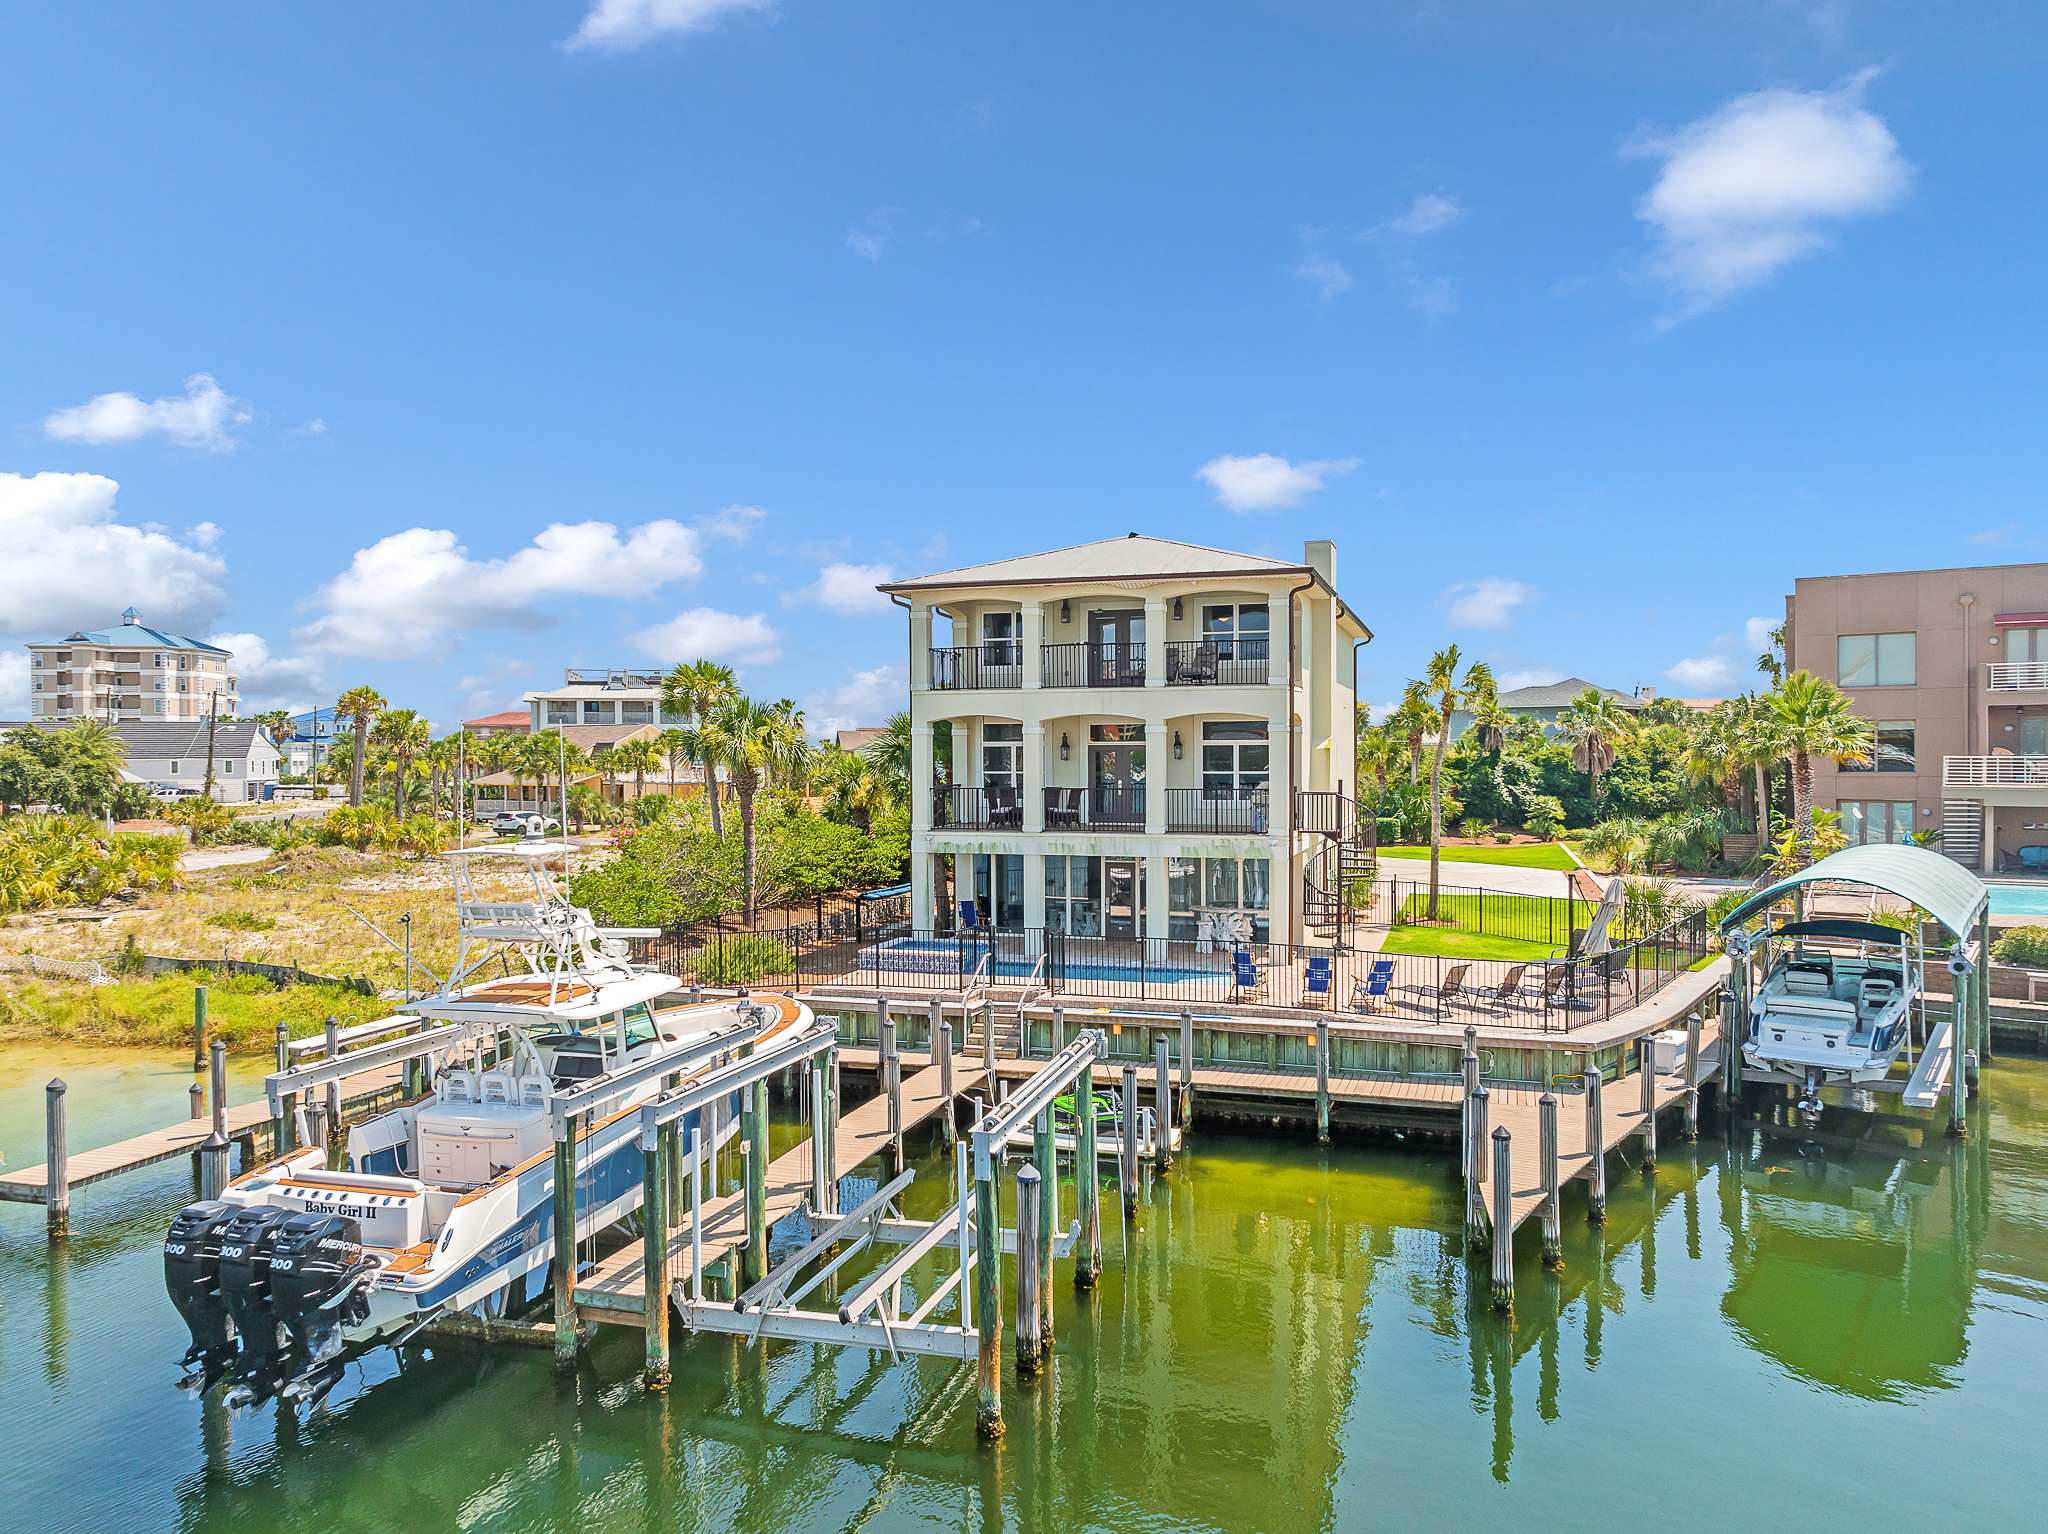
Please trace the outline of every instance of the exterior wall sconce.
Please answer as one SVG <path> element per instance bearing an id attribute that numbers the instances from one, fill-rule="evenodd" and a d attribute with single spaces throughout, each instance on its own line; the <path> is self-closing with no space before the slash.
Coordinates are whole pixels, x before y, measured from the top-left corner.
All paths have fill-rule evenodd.
<path id="1" fill-rule="evenodd" d="M 1181 734 L 1177 729 L 1172 736 L 1172 750 L 1173 758 L 1177 761 L 1183 758 L 1183 746 Z"/>
<path id="2" fill-rule="evenodd" d="M 1062 599 L 1059 611 L 1059 620 L 1062 625 L 1071 623 L 1071 612 L 1069 600 Z"/>
<path id="3" fill-rule="evenodd" d="M 1172 618 L 1177 622 L 1183 618 L 1183 601 L 1182 597 L 1176 597 L 1173 602 L 1172 609 Z"/>
<path id="4" fill-rule="evenodd" d="M 1070 756 L 1070 745 L 1068 735 L 1063 731 L 1059 743 L 1059 756 L 1062 761 L 1068 760 Z"/>

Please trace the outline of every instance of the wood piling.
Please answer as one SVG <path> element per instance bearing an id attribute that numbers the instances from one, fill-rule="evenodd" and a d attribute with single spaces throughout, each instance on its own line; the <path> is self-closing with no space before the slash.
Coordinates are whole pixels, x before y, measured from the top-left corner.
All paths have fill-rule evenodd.
<path id="1" fill-rule="evenodd" d="M 578 1342 L 574 1298 L 577 1258 L 576 1221 L 576 1123 L 572 1115 L 557 1125 L 554 1151 L 552 1296 L 554 1311 L 554 1362 L 558 1373 L 574 1370 Z"/>
<path id="2" fill-rule="evenodd" d="M 1179 1117 L 1184 1133 L 1192 1121 L 1194 1112 L 1194 1090 L 1193 1065 L 1194 1055 L 1193 1022 L 1191 1010 L 1183 1008 L 1180 1014 L 1180 1094 Z"/>
<path id="3" fill-rule="evenodd" d="M 1544 1197 L 1542 1208 L 1542 1258 L 1546 1267 L 1555 1270 L 1562 1267 L 1561 1235 L 1560 1154 L 1557 1097 L 1547 1090 L 1539 1100 L 1539 1157 Z"/>
<path id="4" fill-rule="evenodd" d="M 1684 1108 L 1684 1137 L 1689 1142 L 1696 1142 L 1698 1138 L 1700 1099 L 1703 1078 L 1701 1062 L 1702 1040 L 1702 1018 L 1696 1009 L 1688 1014 L 1686 1026 L 1686 1094 Z"/>
<path id="5" fill-rule="evenodd" d="M 1599 1067 L 1595 1066 L 1586 1071 L 1584 1077 L 1585 1151 L 1590 1159 L 1587 1172 L 1589 1190 L 1588 1205 L 1589 1221 L 1595 1224 L 1604 1224 L 1606 1197 L 1606 1175 L 1603 1132 L 1602 1095 L 1602 1076 Z"/>
<path id="6" fill-rule="evenodd" d="M 1016 1310 L 1015 1333 L 1016 1367 L 1021 1378 L 1037 1374 L 1040 1358 L 1039 1258 L 1038 1241 L 1040 1197 L 1040 1175 L 1036 1167 L 1028 1163 L 1019 1167 L 1016 1177 Z"/>
<path id="7" fill-rule="evenodd" d="M 883 1088 L 887 1095 L 889 1148 L 887 1159 L 889 1176 L 893 1177 L 904 1169 L 904 1141 L 901 1111 L 901 1068 L 893 1019 L 889 1019 L 885 1003 L 881 1011 L 878 1026 L 878 1042 Z"/>
<path id="8" fill-rule="evenodd" d="M 1489 1151 L 1488 1128 L 1488 1089 L 1482 1084 L 1474 1088 L 1467 1099 L 1467 1131 L 1463 1152 L 1466 1192 L 1465 1224 L 1467 1240 L 1477 1249 L 1484 1249 L 1489 1239 L 1489 1215 L 1485 1193 L 1485 1183 Z"/>
<path id="9" fill-rule="evenodd" d="M 670 1381 L 669 1344 L 670 1305 L 666 1271 L 669 1193 L 667 1186 L 670 1156 L 669 1142 L 678 1132 L 673 1122 L 659 1126 L 655 1147 L 643 1147 L 643 1170 L 642 1239 L 645 1354 L 642 1380 L 649 1391 L 665 1391 Z"/>
<path id="10" fill-rule="evenodd" d="M 1038 1342 L 1041 1359 L 1050 1352 L 1054 1339 L 1053 1283 L 1054 1275 L 1054 1238 L 1058 1204 L 1057 1155 L 1052 1108 L 1049 1104 L 1039 1111 L 1034 1127 L 1034 1164 L 1039 1176 L 1039 1203 L 1037 1224 L 1039 1329 Z"/>
<path id="11" fill-rule="evenodd" d="M 228 1181 L 230 1143 L 227 1132 L 225 1041 L 215 1040 L 210 1044 L 209 1079 L 212 1125 L 211 1132 L 199 1151 L 200 1188 L 202 1198 L 210 1200 L 219 1198 Z"/>
<path id="12" fill-rule="evenodd" d="M 992 1095 L 996 1078 L 996 1063 L 997 1055 L 995 1039 L 996 1007 L 993 1000 L 985 1000 L 982 1007 L 983 1055 L 983 1067 Z"/>
<path id="13" fill-rule="evenodd" d="M 984 1441 L 1000 1439 L 1004 1431 L 1001 1402 L 1001 1246 L 995 1164 L 992 1158 L 977 1148 L 974 1172 L 975 1299 L 974 1320 L 977 1330 L 977 1432 Z"/>
<path id="14" fill-rule="evenodd" d="M 1657 1153 L 1655 1044 L 1653 1038 L 1646 1036 L 1637 1040 L 1637 1059 L 1643 1120 L 1641 1131 L 1641 1170 L 1645 1176 L 1655 1174 Z"/>
<path id="15" fill-rule="evenodd" d="M 1127 1224 L 1136 1220 L 1138 1202 L 1137 1170 L 1138 1150 L 1137 1115 L 1137 1071 L 1134 1064 L 1125 1064 L 1122 1069 L 1122 1135 L 1119 1162 L 1120 1188 L 1124 1218 Z"/>
<path id="16" fill-rule="evenodd" d="M 195 1121 L 205 1117 L 204 1089 L 200 1082 L 195 1081 L 188 1086 L 188 1117 Z"/>
<path id="17" fill-rule="evenodd" d="M 1316 1137 L 1319 1144 L 1327 1146 L 1330 1142 L 1330 1027 L 1327 1020 L 1319 1020 L 1316 1025 L 1315 1039 L 1316 1089 Z"/>
<path id="18" fill-rule="evenodd" d="M 1075 1270 L 1075 1285 L 1078 1290 L 1091 1290 L 1096 1286 L 1101 1268 L 1100 1189 L 1096 1116 L 1092 1097 L 1093 1063 L 1083 1066 L 1076 1089 L 1077 1108 L 1075 1168 L 1078 1213 L 1080 1228 Z"/>
<path id="19" fill-rule="evenodd" d="M 46 1083 L 46 1150 L 45 1173 L 46 1233 L 52 1240 L 69 1237 L 70 1190 L 68 1179 L 68 1146 L 66 1100 L 67 1085 L 60 1077 Z"/>
<path id="20" fill-rule="evenodd" d="M 743 1088 L 743 1119 L 746 1216 L 746 1241 L 742 1251 L 742 1290 L 760 1282 L 768 1272 L 768 1234 L 766 1214 L 766 1175 L 769 1162 L 768 1123 L 768 1085 L 765 1077 Z M 901 1142 L 899 1117 L 897 1143 L 900 1168 Z M 892 1111 L 901 1107 L 892 1097 Z"/>
<path id="21" fill-rule="evenodd" d="M 941 1035 L 946 1025 L 943 1020 L 943 1003 L 939 997 L 933 996 L 928 1003 L 928 1063 L 936 1067 L 941 1061 Z"/>
<path id="22" fill-rule="evenodd" d="M 1173 1159 L 1172 1142 L 1172 1102 L 1170 1088 L 1169 1044 L 1162 1035 L 1156 1042 L 1155 1057 L 1155 1164 L 1161 1172 L 1170 1168 Z"/>
<path id="23" fill-rule="evenodd" d="M 1491 1276 L 1491 1302 L 1496 1311 L 1513 1313 L 1513 1200 L 1511 1158 L 1511 1131 L 1504 1125 L 1493 1130 L 1491 1135 L 1493 1230 Z"/>
<path id="24" fill-rule="evenodd" d="M 1051 1010 L 1051 1053 L 1057 1055 L 1066 1045 L 1065 1009 L 1063 1004 L 1055 1003 Z"/>
<path id="25" fill-rule="evenodd" d="M 957 1141 L 958 1127 L 954 1100 L 953 1049 L 952 1027 L 950 1022 L 941 1020 L 934 1031 L 934 1059 L 939 1071 L 944 1104 L 940 1117 L 944 1142 L 949 1148 Z"/>
<path id="26" fill-rule="evenodd" d="M 206 985 L 199 985 L 194 989 L 193 1022 L 193 1070 L 196 1074 L 205 1068 L 205 1052 L 208 1018 L 208 993 Z"/>

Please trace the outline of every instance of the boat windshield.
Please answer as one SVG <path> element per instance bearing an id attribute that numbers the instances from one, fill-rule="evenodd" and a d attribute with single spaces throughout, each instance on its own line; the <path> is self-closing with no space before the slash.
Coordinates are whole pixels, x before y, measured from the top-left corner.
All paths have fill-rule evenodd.
<path id="1" fill-rule="evenodd" d="M 650 1007 L 645 1003 L 635 1003 L 625 1012 L 625 1038 L 628 1051 L 653 1041 L 660 1035 Z"/>

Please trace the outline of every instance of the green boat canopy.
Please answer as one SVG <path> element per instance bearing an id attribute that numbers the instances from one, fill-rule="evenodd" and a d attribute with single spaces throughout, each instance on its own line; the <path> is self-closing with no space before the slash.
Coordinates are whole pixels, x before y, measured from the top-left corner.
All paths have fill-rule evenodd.
<path id="1" fill-rule="evenodd" d="M 1984 882 L 1946 856 L 1911 844 L 1876 843 L 1850 847 L 1822 859 L 1750 896 L 1726 915 L 1719 924 L 1723 934 L 1739 928 L 1749 917 L 1800 886 L 1822 882 L 1857 883 L 1891 893 L 1927 911 L 1958 939 L 1969 937 L 1986 908 L 1989 896 Z"/>

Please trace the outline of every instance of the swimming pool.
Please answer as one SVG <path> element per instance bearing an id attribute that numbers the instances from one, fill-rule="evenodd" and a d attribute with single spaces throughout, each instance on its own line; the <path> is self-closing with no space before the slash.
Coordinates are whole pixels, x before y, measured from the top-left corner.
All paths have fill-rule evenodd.
<path id="1" fill-rule="evenodd" d="M 985 947 L 940 939 L 896 938 L 875 945 L 861 953 L 861 968 L 869 973 L 970 974 L 988 951 Z M 1062 967 L 1061 976 L 1070 981 L 1173 983 L 1208 979 L 1228 985 L 1230 972 L 1226 957 L 1212 966 L 1184 965 L 1104 959 L 1081 960 L 1070 955 Z M 1006 978 L 1029 978 L 1035 971 L 1038 959 L 1021 955 L 1014 957 L 997 955 L 990 966 L 993 975 Z"/>
<path id="2" fill-rule="evenodd" d="M 1989 895 L 1989 910 L 1995 916 L 2048 916 L 2048 884 L 2012 884 L 1990 883 L 1987 887 Z"/>

